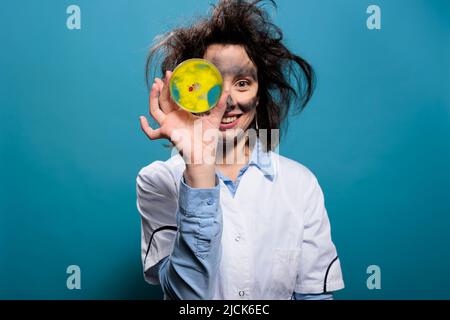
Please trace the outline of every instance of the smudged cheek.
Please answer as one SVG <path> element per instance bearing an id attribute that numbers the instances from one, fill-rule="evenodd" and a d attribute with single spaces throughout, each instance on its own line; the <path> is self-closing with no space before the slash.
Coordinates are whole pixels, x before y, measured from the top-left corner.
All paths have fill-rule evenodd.
<path id="1" fill-rule="evenodd" d="M 257 97 L 254 97 L 246 100 L 240 101 L 239 100 L 237 104 L 240 110 L 245 113 L 252 112 L 253 112 L 257 105 Z"/>
<path id="2" fill-rule="evenodd" d="M 252 110 L 249 111 L 244 113 L 238 120 L 238 123 L 236 127 L 241 128 L 239 129 L 245 130 L 249 127 L 252 121 L 255 114 L 255 113 L 252 108 Z"/>
<path id="3" fill-rule="evenodd" d="M 237 127 L 242 128 L 240 129 L 246 130 L 247 128 L 250 124 L 256 112 L 257 102 L 257 98 L 252 98 L 246 101 L 241 101 L 237 103 L 237 105 L 238 109 L 242 111 L 243 114 L 239 117 L 237 125 Z"/>

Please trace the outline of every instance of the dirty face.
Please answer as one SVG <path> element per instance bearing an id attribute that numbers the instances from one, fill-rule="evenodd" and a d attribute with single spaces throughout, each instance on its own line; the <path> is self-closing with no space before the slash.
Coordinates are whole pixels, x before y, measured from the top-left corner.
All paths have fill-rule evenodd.
<path id="1" fill-rule="evenodd" d="M 223 140 L 230 140 L 235 138 L 247 130 L 256 114 L 256 109 L 258 105 L 258 83 L 257 68 L 250 59 L 242 45 L 231 45 L 213 44 L 208 47 L 203 58 L 213 63 L 219 70 L 223 77 L 223 81 L 224 90 L 229 92 L 227 99 L 227 107 L 219 127 Z"/>

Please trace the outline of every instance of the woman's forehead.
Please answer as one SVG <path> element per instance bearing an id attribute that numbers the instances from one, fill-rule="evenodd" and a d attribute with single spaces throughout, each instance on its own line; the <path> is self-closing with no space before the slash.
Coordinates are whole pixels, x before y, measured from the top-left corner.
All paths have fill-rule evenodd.
<path id="1" fill-rule="evenodd" d="M 227 76 L 246 75 L 254 77 L 256 80 L 257 69 L 253 62 L 251 61 L 243 47 L 239 45 L 210 45 L 205 53 L 204 58 L 212 62 L 219 70 L 223 76 Z"/>
<path id="2" fill-rule="evenodd" d="M 248 76 L 251 77 L 256 80 L 257 78 L 257 73 L 256 69 L 251 61 L 248 62 L 250 63 L 244 64 L 233 64 L 223 65 L 214 61 L 212 61 L 217 67 L 221 73 L 223 77 L 228 77 L 226 76 L 233 77 L 244 77 Z"/>

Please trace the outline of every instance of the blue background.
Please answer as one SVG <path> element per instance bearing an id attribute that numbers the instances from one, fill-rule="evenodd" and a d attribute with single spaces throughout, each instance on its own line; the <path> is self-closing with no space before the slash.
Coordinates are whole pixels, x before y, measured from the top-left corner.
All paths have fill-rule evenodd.
<path id="1" fill-rule="evenodd" d="M 147 92 L 144 82 L 144 67 L 147 50 L 155 36 L 208 11 L 210 1 L 91 0 L 67 1 L 3 1 L 0 16 L 1 51 L 0 92 L 0 299 L 106 299 L 161 298 L 161 289 L 145 284 L 140 259 L 140 220 L 135 204 L 135 178 L 139 169 L 157 159 L 165 159 L 170 155 L 161 142 L 151 142 L 140 131 L 138 116 L 147 112 Z M 284 29 L 287 45 L 312 63 L 318 75 L 318 85 L 313 99 L 303 114 L 290 120 L 289 130 L 281 145 L 281 153 L 306 165 L 316 174 L 324 191 L 335 243 L 339 250 L 347 289 L 335 294 L 338 299 L 389 299 L 450 298 L 450 232 L 450 3 L 445 0 L 373 0 L 323 0 L 281 1 L 273 19 Z M 382 30 L 371 31 L 366 28 L 367 6 L 378 4 L 382 11 Z M 71 264 L 80 265 L 82 290 L 66 289 L 66 267 Z M 381 266 L 382 290 L 368 290 L 366 268 L 373 264 Z M 81 7 L 81 30 L 68 30 L 66 9 L 71 3 Z"/>

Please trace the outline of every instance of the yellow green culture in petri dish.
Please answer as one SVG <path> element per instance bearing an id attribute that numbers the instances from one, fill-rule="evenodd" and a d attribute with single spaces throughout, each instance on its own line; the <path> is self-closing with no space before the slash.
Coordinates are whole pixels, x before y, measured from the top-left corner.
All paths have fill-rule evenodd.
<path id="1" fill-rule="evenodd" d="M 192 113 L 199 113 L 209 111 L 217 105 L 223 90 L 223 79 L 218 69 L 208 60 L 195 58 L 186 60 L 179 64 L 174 70 L 169 84 L 170 88 L 170 94 L 174 102 L 183 109 Z"/>

